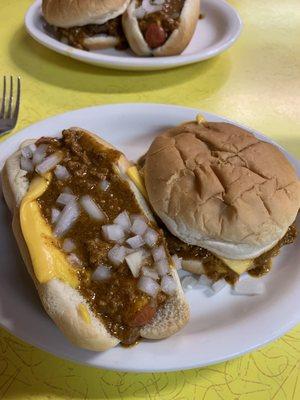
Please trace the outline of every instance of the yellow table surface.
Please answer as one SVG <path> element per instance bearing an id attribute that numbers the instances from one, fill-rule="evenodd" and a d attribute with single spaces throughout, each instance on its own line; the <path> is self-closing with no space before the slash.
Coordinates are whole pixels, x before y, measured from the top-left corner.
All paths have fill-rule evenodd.
<path id="1" fill-rule="evenodd" d="M 122 102 L 154 102 L 178 104 L 195 107 L 223 115 L 255 128 L 276 140 L 293 154 L 300 157 L 300 0 L 230 0 L 231 4 L 237 8 L 244 22 L 245 27 L 239 41 L 227 52 L 211 60 L 194 65 L 168 71 L 140 73 L 115 71 L 91 66 L 58 55 L 36 43 L 24 32 L 23 17 L 32 0 L 0 0 L 0 74 L 13 74 L 22 76 L 23 88 L 22 105 L 17 130 L 44 118 L 73 109 L 99 104 Z M 300 399 L 300 326 L 282 338 L 258 351 L 235 360 L 206 368 L 174 373 L 148 374 L 128 374 L 94 369 L 57 359 L 20 341 L 3 330 L 0 330 L 0 399 L 182 399 L 240 399 L 244 400 L 261 399 Z"/>

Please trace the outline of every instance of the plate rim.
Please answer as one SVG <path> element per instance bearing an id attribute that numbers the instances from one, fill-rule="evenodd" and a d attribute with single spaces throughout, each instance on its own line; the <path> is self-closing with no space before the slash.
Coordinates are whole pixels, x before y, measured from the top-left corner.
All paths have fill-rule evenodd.
<path id="1" fill-rule="evenodd" d="M 41 123 L 47 122 L 55 118 L 75 114 L 82 111 L 101 108 L 113 108 L 138 106 L 145 107 L 153 107 L 169 108 L 169 107 L 180 110 L 184 109 L 188 111 L 202 113 L 225 121 L 242 128 L 264 139 L 279 148 L 283 153 L 287 154 L 293 161 L 293 163 L 300 169 L 300 161 L 294 155 L 290 153 L 282 146 L 270 137 L 260 132 L 260 131 L 245 124 L 240 123 L 233 119 L 227 117 L 223 115 L 208 111 L 201 108 L 193 107 L 172 103 L 163 103 L 150 101 L 148 102 L 122 102 L 120 103 L 116 102 L 100 104 L 72 109 L 61 113 L 55 114 L 27 125 L 6 137 L 5 135 L 0 138 L 0 150 L 4 142 L 5 143 L 13 139 L 27 129 L 34 128 Z"/>
<path id="2" fill-rule="evenodd" d="M 207 3 L 213 2 L 220 8 L 224 9 L 231 14 L 235 24 L 235 32 L 222 45 L 201 55 L 201 53 L 163 57 L 119 57 L 112 55 L 102 54 L 100 55 L 96 53 L 77 49 L 60 42 L 50 36 L 46 33 L 36 28 L 34 24 L 34 20 L 37 16 L 41 4 L 41 0 L 36 0 L 27 10 L 25 18 L 25 25 L 27 33 L 35 40 L 42 45 L 55 52 L 79 61 L 98 66 L 115 69 L 141 71 L 170 69 L 199 62 L 212 58 L 230 48 L 238 40 L 243 28 L 243 22 L 237 10 L 225 0 L 212 0 Z"/>
<path id="3" fill-rule="evenodd" d="M 124 367 L 103 366 L 95 364 L 89 360 L 83 360 L 67 355 L 62 355 L 55 351 L 47 349 L 46 346 L 40 344 L 38 345 L 26 337 L 26 335 L 18 334 L 7 326 L 0 319 L 0 326 L 23 341 L 52 355 L 61 359 L 65 359 L 75 363 L 99 369 L 105 369 L 115 371 L 147 373 L 154 372 L 169 372 L 181 370 L 186 370 L 196 368 L 200 368 L 216 364 L 236 358 L 260 348 L 280 337 L 297 325 L 300 321 L 300 310 L 292 318 L 264 340 L 252 345 L 249 345 L 245 350 L 234 352 L 228 356 L 215 357 L 215 359 L 209 362 L 201 363 L 201 359 L 196 363 L 194 362 L 188 365 L 168 368 L 164 367 L 154 369 L 135 367 L 130 368 Z M 111 103 L 113 104 L 99 105 L 81 108 L 52 116 L 29 125 L 0 142 L 0 150 L 8 143 L 15 144 L 22 133 L 27 130 L 35 127 L 42 123 L 48 123 L 52 120 L 58 117 L 63 117 L 67 115 L 71 117 L 80 111 L 103 108 L 111 108 L 130 107 L 134 106 L 141 107 L 159 107 L 185 110 L 190 112 L 204 114 L 212 118 L 217 118 L 241 127 L 273 144 L 283 151 L 286 156 L 287 154 L 296 167 L 300 169 L 300 162 L 292 155 L 270 138 L 262 134 L 258 131 L 221 115 L 209 112 L 196 108 L 171 104 L 151 103 Z"/>

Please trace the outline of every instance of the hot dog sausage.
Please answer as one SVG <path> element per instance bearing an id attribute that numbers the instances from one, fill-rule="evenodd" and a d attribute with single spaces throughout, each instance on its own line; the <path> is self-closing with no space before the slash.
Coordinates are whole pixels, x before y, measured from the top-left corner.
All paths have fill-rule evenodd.
<path id="1" fill-rule="evenodd" d="M 164 44 L 167 38 L 167 35 L 163 27 L 155 23 L 151 23 L 148 27 L 145 34 L 145 39 L 150 48 L 156 48 Z"/>
<path id="2" fill-rule="evenodd" d="M 154 316 L 156 312 L 156 309 L 150 305 L 148 303 L 147 305 L 137 312 L 134 316 L 129 325 L 132 327 L 140 327 L 145 325 L 151 321 L 151 320 Z"/>

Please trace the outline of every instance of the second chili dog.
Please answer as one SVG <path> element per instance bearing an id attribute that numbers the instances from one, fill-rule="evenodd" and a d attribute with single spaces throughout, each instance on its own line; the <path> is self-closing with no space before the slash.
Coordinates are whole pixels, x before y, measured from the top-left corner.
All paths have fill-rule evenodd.
<path id="1" fill-rule="evenodd" d="M 179 54 L 184 50 L 189 43 L 194 33 L 200 11 L 200 0 L 155 0 L 151 2 L 148 0 L 132 0 L 127 10 L 123 15 L 122 20 L 124 32 L 132 50 L 138 55 L 147 56 L 151 55 L 158 56 L 167 56 Z"/>

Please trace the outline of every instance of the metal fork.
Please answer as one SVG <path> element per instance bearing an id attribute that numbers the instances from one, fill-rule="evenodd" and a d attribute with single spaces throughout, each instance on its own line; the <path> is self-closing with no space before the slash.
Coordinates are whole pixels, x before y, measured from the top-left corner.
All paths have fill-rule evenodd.
<path id="1" fill-rule="evenodd" d="M 0 136 L 12 130 L 16 125 L 18 117 L 20 105 L 21 87 L 21 82 L 20 77 L 17 77 L 16 90 L 14 90 L 14 79 L 11 75 L 9 80 L 5 75 L 3 78 L 3 90 L 1 107 L 0 114 Z M 8 85 L 8 80 L 10 81 L 10 85 Z M 9 91 L 8 86 L 10 86 Z"/>

